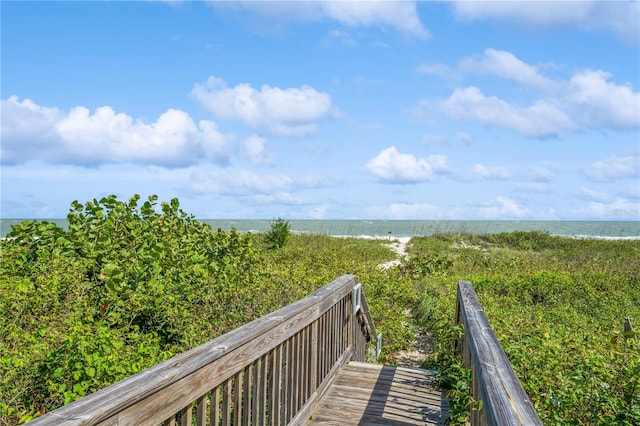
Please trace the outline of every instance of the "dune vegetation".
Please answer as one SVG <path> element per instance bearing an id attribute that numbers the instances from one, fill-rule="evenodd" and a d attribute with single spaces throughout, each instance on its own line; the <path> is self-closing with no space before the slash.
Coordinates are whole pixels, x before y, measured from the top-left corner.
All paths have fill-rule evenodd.
<path id="1" fill-rule="evenodd" d="M 178 199 L 160 203 L 154 195 L 143 202 L 137 194 L 125 203 L 112 196 L 84 203 L 72 202 L 66 230 L 48 222 L 24 222 L 0 243 L 0 394 L 0 425 L 24 422 L 153 365 L 296 300 L 347 272 L 359 276 L 378 330 L 385 336 L 381 362 L 392 362 L 395 351 L 408 348 L 419 330 L 431 333 L 438 342 L 424 366 L 442 371 L 439 380 L 454 399 L 452 421 L 460 423 L 473 403 L 468 393 L 467 374 L 450 345 L 461 329 L 453 324 L 457 279 L 472 280 L 492 326 L 545 424 L 640 424 L 640 343 L 637 334 L 622 332 L 625 318 L 640 324 L 640 241 L 573 240 L 536 232 L 525 232 L 491 235 L 445 234 L 411 239 L 409 254 L 398 266 L 386 269 L 377 266 L 398 256 L 388 248 L 388 241 L 290 233 L 287 220 L 277 219 L 269 233 L 255 234 L 214 230 L 180 209 Z"/>

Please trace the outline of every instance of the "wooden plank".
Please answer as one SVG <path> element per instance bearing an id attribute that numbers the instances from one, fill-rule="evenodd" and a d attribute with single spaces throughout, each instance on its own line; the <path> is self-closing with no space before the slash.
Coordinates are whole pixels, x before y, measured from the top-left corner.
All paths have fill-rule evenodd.
<path id="1" fill-rule="evenodd" d="M 358 362 L 351 362 L 342 368 L 325 395 L 319 402 L 308 424 L 313 425 L 379 425 L 444 424 L 448 416 L 448 402 L 444 396 L 444 391 L 433 386 L 433 372 L 426 370 L 386 367 Z"/>
<path id="2" fill-rule="evenodd" d="M 192 409 L 191 405 L 189 405 L 181 410 L 180 425 L 183 426 L 191 426 L 192 420 Z"/>
<path id="3" fill-rule="evenodd" d="M 353 356 L 352 348 L 350 346 L 336 362 L 328 373 L 323 381 L 319 385 L 317 389 L 291 420 L 290 425 L 296 425 L 305 424 L 317 403 L 325 394 L 339 371 Z"/>
<path id="4" fill-rule="evenodd" d="M 206 426 L 206 413 L 207 399 L 206 394 L 197 400 L 196 411 L 196 426 Z"/>
<path id="5" fill-rule="evenodd" d="M 271 358 L 271 394 L 270 415 L 271 425 L 279 425 L 281 422 L 281 394 L 282 372 L 282 353 L 283 345 L 279 345 L 273 352 Z"/>
<path id="6" fill-rule="evenodd" d="M 210 399 L 209 411 L 210 417 L 210 424 L 213 426 L 220 426 L 220 410 L 219 406 L 220 402 L 221 390 L 219 386 L 211 392 Z"/>
<path id="7" fill-rule="evenodd" d="M 243 372 L 241 371 L 235 375 L 233 380 L 234 384 L 233 389 L 233 422 L 234 426 L 241 426 L 243 408 L 242 405 L 242 397 L 243 393 L 242 388 L 242 382 Z"/>
<path id="8" fill-rule="evenodd" d="M 459 309 L 457 313 L 464 329 L 464 337 L 462 343 L 463 358 L 466 366 L 472 370 L 472 387 L 475 399 L 482 401 L 483 406 L 482 414 L 474 409 L 472 423 L 486 424 L 490 426 L 505 425 L 543 425 L 539 417 L 522 386 L 494 333 L 487 319 L 470 282 L 466 281 L 459 281 L 458 290 L 458 301 Z"/>
<path id="9" fill-rule="evenodd" d="M 266 392 L 262 394 L 261 378 L 263 357 L 254 363 L 252 367 L 252 377 L 251 379 L 252 383 L 251 398 L 252 402 L 251 411 L 251 420 L 250 424 L 260 425 L 261 407 L 263 403 L 263 399 L 266 395 Z"/>
<path id="10" fill-rule="evenodd" d="M 225 426 L 230 426 L 232 422 L 232 380 L 230 379 L 224 383 L 223 389 L 222 408 L 222 424 Z"/>
<path id="11" fill-rule="evenodd" d="M 318 325 L 319 321 L 314 321 L 311 326 L 310 347 L 310 388 L 311 392 L 314 392 L 318 382 L 319 384 L 318 375 Z"/>
<path id="12" fill-rule="evenodd" d="M 251 407 L 252 401 L 252 382 L 254 377 L 253 372 L 253 363 L 246 367 L 243 374 L 242 397 L 242 426 L 249 426 L 251 423 L 251 419 L 252 411 Z"/>

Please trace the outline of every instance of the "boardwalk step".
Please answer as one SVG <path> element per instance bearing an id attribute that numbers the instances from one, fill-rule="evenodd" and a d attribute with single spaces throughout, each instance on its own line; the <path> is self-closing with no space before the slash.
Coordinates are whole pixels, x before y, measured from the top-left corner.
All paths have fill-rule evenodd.
<path id="1" fill-rule="evenodd" d="M 307 425 L 436 425 L 443 424 L 448 416 L 448 403 L 443 390 L 435 387 L 433 383 L 434 371 L 388 366 L 358 362 L 351 362 L 343 367 L 318 405 Z"/>

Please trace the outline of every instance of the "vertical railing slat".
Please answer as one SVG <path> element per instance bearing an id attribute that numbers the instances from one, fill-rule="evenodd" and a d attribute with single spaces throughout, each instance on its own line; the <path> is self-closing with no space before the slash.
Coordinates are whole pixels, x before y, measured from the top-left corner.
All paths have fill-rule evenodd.
<path id="1" fill-rule="evenodd" d="M 191 405 L 189 405 L 181 410 L 180 423 L 181 426 L 191 426 L 192 420 L 192 409 Z"/>
<path id="2" fill-rule="evenodd" d="M 197 399 L 196 408 L 196 426 L 206 426 L 206 420 L 207 414 L 206 410 L 207 404 L 207 399 L 205 395 Z"/>
<path id="3" fill-rule="evenodd" d="M 242 415 L 242 383 L 243 371 L 239 371 L 234 377 L 233 396 L 233 422 L 234 426 L 238 426 L 241 425 Z"/>
<path id="4" fill-rule="evenodd" d="M 210 419 L 210 424 L 213 426 L 220 426 L 220 406 L 219 408 L 220 400 L 220 395 L 221 393 L 220 386 L 218 386 L 211 392 L 210 399 L 209 411 Z"/>
<path id="5" fill-rule="evenodd" d="M 232 383 L 231 378 L 224 382 L 223 388 L 222 409 L 222 424 L 225 426 L 230 426 L 232 422 L 231 416 L 232 414 L 232 401 L 231 397 L 232 393 Z"/>
<path id="6" fill-rule="evenodd" d="M 253 364 L 248 365 L 243 373 L 242 394 L 242 419 L 241 424 L 244 426 L 249 426 L 251 423 L 251 416 L 252 412 L 251 408 L 252 400 L 252 392 Z"/>
<path id="7" fill-rule="evenodd" d="M 258 358 L 260 359 L 256 360 L 253 366 L 252 379 L 252 385 L 251 400 L 252 398 L 251 414 L 252 424 L 260 425 L 260 419 L 261 407 L 263 402 L 264 394 L 262 394 L 261 377 L 261 370 L 263 363 L 263 358 Z"/>

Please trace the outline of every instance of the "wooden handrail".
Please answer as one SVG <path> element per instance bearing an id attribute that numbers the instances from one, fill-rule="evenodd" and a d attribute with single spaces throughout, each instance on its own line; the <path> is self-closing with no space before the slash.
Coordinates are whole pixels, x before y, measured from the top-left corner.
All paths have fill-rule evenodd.
<path id="1" fill-rule="evenodd" d="M 354 275 L 344 275 L 306 297 L 175 357 L 36 419 L 31 424 L 36 425 L 191 425 L 193 420 L 198 425 L 283 425 L 304 423 L 337 371 L 350 360 L 365 361 L 367 344 L 377 338 L 363 292 L 359 292 L 361 300 L 354 305 L 353 290 L 358 284 Z M 361 306 L 355 313 L 354 306 Z"/>
<path id="2" fill-rule="evenodd" d="M 458 286 L 456 313 L 456 323 L 463 325 L 464 333 L 462 339 L 456 343 L 456 348 L 462 351 L 465 366 L 472 371 L 472 386 L 473 396 L 476 401 L 482 401 L 481 410 L 473 410 L 471 414 L 471 425 L 503 426 L 508 425 L 543 425 L 494 333 L 486 317 L 471 283 L 467 281 L 459 281 Z"/>

